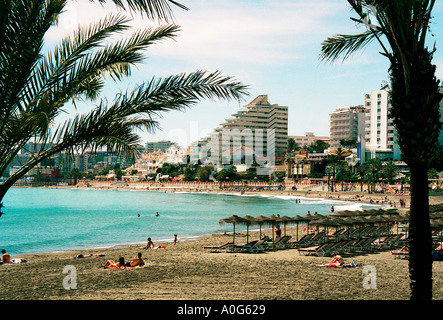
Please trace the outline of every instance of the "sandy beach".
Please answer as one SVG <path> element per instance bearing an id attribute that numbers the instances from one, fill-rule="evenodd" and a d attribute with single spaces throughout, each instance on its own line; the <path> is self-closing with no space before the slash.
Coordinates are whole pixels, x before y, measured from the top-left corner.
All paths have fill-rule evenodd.
<path id="1" fill-rule="evenodd" d="M 210 245 L 219 245 L 232 240 L 232 234 L 215 234 L 193 240 L 164 243 L 167 248 L 154 250 L 132 246 L 101 250 L 94 249 L 90 250 L 32 254 L 16 256 L 11 252 L 12 258 L 26 258 L 27 263 L 0 266 L 0 275 L 2 286 L 0 293 L 0 300 L 408 300 L 410 296 L 408 266 L 408 261 L 404 259 L 395 259 L 389 250 L 375 253 L 366 253 L 344 257 L 345 263 L 353 262 L 361 266 L 357 268 L 319 268 L 314 265 L 330 262 L 330 257 L 303 256 L 295 249 L 276 250 L 258 254 L 242 253 L 219 253 L 205 252 L 202 247 Z M 117 260 L 121 255 L 127 260 L 135 256 L 140 251 L 146 264 L 143 268 L 123 269 L 105 269 L 99 267 L 109 259 Z M 443 262 L 433 262 L 433 299 L 443 301 Z M 369 289 L 364 285 L 367 273 L 364 273 L 365 266 L 372 266 L 370 270 L 376 271 L 376 286 Z M 342 200 L 354 200 L 356 192 L 335 192 L 331 194 L 323 192 L 324 196 Z M 76 289 L 66 290 L 66 277 L 73 274 L 63 270 L 67 267 L 76 271 Z M 79 254 L 104 253 L 105 257 L 81 258 L 74 258 Z M 246 243 L 246 232 L 236 233 L 236 243 Z M 288 226 L 286 232 L 295 239 L 297 230 L 295 226 Z M 430 197 L 431 204 L 443 203 L 443 196 Z M 389 200 L 397 202 L 401 198 L 409 202 L 408 197 L 388 195 Z M 305 192 L 280 192 L 282 194 L 301 195 L 305 196 Z M 252 231 L 249 239 L 259 238 L 257 231 Z M 312 193 L 306 196 L 318 197 L 318 193 Z M 299 238 L 303 232 L 300 227 Z M 270 235 L 270 229 L 265 232 Z"/>

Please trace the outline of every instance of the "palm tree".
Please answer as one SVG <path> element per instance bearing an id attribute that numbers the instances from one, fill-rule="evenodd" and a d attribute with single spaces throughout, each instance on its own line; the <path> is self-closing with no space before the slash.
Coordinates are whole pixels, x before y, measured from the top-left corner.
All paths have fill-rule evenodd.
<path id="1" fill-rule="evenodd" d="M 112 36 L 130 30 L 129 19 L 121 14 L 112 14 L 89 27 L 81 27 L 49 52 L 42 52 L 45 33 L 56 23 L 67 2 L 62 0 L 11 0 L 1 2 L 2 13 L 0 17 L 0 174 L 4 171 L 29 140 L 42 145 L 21 168 L 0 184 L 0 203 L 11 186 L 44 159 L 63 152 L 69 155 L 86 150 L 106 149 L 127 156 L 134 157 L 137 151 L 136 147 L 142 141 L 133 129 L 143 129 L 153 132 L 158 126 L 157 117 L 162 113 L 174 110 L 184 110 L 204 98 L 214 99 L 239 100 L 246 92 L 247 87 L 231 77 L 222 76 L 219 72 L 198 71 L 187 74 L 172 75 L 163 79 L 155 77 L 131 89 L 118 93 L 111 102 L 100 98 L 101 90 L 105 84 L 105 76 L 118 81 L 130 75 L 132 67 L 144 61 L 143 51 L 159 41 L 176 37 L 180 27 L 170 24 L 134 32 L 125 39 L 112 42 L 108 41 Z M 172 17 L 169 3 L 187 8 L 171 0 L 112 0 L 116 5 L 127 10 L 136 10 L 153 19 L 167 20 Z M 67 102 L 89 101 L 96 106 L 87 114 L 77 115 L 56 127 L 57 116 L 66 111 Z"/>
<path id="2" fill-rule="evenodd" d="M 332 154 L 328 156 L 327 161 L 328 165 L 326 171 L 327 169 L 328 176 L 332 176 L 331 187 L 331 191 L 333 192 L 335 191 L 334 187 L 334 183 L 335 179 L 336 171 L 337 170 L 339 165 L 338 164 L 340 160 L 340 159 L 337 155 L 333 154 Z"/>
<path id="3" fill-rule="evenodd" d="M 382 167 L 382 172 L 388 183 L 392 184 L 399 170 L 398 169 L 398 168 L 393 161 L 387 161 L 389 162 L 385 162 Z"/>
<path id="4" fill-rule="evenodd" d="M 389 59 L 390 65 L 389 71 L 391 85 L 390 98 L 392 106 L 391 116 L 394 120 L 403 159 L 410 166 L 411 180 L 411 189 L 409 247 L 410 256 L 409 265 L 411 300 L 421 299 L 428 300 L 432 299 L 432 257 L 431 246 L 432 242 L 429 215 L 428 185 L 427 174 L 429 163 L 436 149 L 438 133 L 441 126 L 439 119 L 439 103 L 442 97 L 438 90 L 439 82 L 435 75 L 436 68 L 432 61 L 435 48 L 429 50 L 427 42 L 435 0 L 404 0 L 400 1 L 384 0 L 347 0 L 358 18 L 350 18 L 362 26 L 366 26 L 366 32 L 353 35 L 339 35 L 326 39 L 322 45 L 321 59 L 328 61 L 335 61 L 340 57 L 346 58 L 376 40 L 381 48 L 381 54 Z"/>
<path id="5" fill-rule="evenodd" d="M 363 182 L 367 172 L 369 169 L 369 167 L 367 163 L 360 163 L 360 162 L 356 164 L 356 172 L 360 179 L 360 191 L 363 192 Z"/>
<path id="6" fill-rule="evenodd" d="M 380 177 L 380 172 L 382 168 L 382 163 L 380 159 L 378 158 L 373 158 L 367 161 L 368 168 L 368 170 L 366 173 L 369 181 L 371 185 L 371 193 L 375 192 L 375 184 L 379 181 Z"/>

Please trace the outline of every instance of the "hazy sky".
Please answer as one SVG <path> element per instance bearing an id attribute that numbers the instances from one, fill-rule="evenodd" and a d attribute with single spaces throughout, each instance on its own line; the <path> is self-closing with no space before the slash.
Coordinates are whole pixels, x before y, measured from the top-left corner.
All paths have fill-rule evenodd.
<path id="1" fill-rule="evenodd" d="M 383 81 L 388 81 L 388 60 L 379 54 L 380 48 L 376 42 L 346 61 L 333 64 L 321 62 L 319 58 L 322 40 L 339 33 L 351 34 L 365 31 L 349 19 L 353 14 L 346 0 L 276 0 L 272 1 L 256 0 L 183 0 L 179 1 L 189 7 L 189 11 L 174 7 L 174 22 L 182 27 L 176 40 L 168 40 L 153 46 L 146 52 L 147 60 L 134 71 L 130 79 L 108 86 L 102 95 L 110 101 L 119 90 L 125 91 L 155 76 L 164 77 L 169 75 L 200 70 L 214 71 L 219 70 L 225 75 L 230 75 L 250 86 L 250 94 L 241 104 L 204 100 L 185 112 L 172 112 L 164 115 L 160 121 L 161 129 L 154 134 L 141 133 L 144 142 L 165 139 L 174 140 L 185 146 L 201 138 L 252 100 L 258 95 L 267 94 L 270 103 L 289 107 L 289 135 L 303 135 L 308 131 L 320 136 L 329 136 L 329 115 L 337 107 L 363 104 L 365 94 L 380 88 Z M 62 17 L 59 26 L 48 33 L 47 44 L 49 48 L 63 36 L 70 33 L 78 25 L 87 24 L 116 10 L 111 5 L 104 8 L 87 0 L 77 0 L 70 3 Z M 438 67 L 438 77 L 443 78 L 443 5 L 441 1 L 435 6 L 430 44 L 437 43 L 437 51 L 434 56 L 434 62 Z M 155 22 L 135 16 L 134 25 L 137 29 L 149 26 L 157 26 Z M 79 112 L 85 113 L 92 105 L 78 107 Z"/>

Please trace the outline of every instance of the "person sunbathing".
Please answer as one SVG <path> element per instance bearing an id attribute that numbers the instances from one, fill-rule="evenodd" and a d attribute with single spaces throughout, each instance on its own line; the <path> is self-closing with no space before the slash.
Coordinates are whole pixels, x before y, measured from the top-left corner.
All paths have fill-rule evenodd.
<path id="1" fill-rule="evenodd" d="M 1 250 L 2 256 L 2 260 L 1 258 L 0 264 L 4 264 L 9 263 L 11 262 L 11 258 L 9 254 L 10 253 L 7 253 L 5 249 L 3 249 Z"/>
<path id="2" fill-rule="evenodd" d="M 119 262 L 115 262 L 115 261 L 111 259 L 107 260 L 105 264 L 101 267 L 110 268 L 124 268 L 125 266 L 125 262 L 124 257 L 120 257 L 119 260 Z"/>
<path id="3" fill-rule="evenodd" d="M 339 255 L 335 253 L 333 253 L 331 261 L 327 264 L 314 265 L 317 267 L 343 267 L 344 263 L 343 258 Z"/>
<path id="4" fill-rule="evenodd" d="M 139 252 L 135 257 L 130 259 L 129 262 L 126 263 L 126 266 L 136 267 L 137 266 L 143 266 L 144 264 L 144 262 L 142 258 L 141 259 L 142 253 Z"/>
<path id="5" fill-rule="evenodd" d="M 84 255 L 81 253 L 77 255 L 76 258 L 87 258 L 100 257 L 104 257 L 105 255 L 104 253 L 98 254 L 94 254 L 90 253 L 89 255 Z"/>
<path id="6" fill-rule="evenodd" d="M 408 254 L 408 248 L 404 246 L 399 250 L 395 250 L 391 251 L 391 254 L 396 255 L 404 255 Z"/>

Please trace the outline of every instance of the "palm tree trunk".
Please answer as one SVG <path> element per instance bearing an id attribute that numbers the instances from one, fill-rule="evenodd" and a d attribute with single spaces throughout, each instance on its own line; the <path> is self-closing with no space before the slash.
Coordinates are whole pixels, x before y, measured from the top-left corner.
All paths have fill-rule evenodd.
<path id="1" fill-rule="evenodd" d="M 0 203 L 2 203 L 2 201 L 7 192 L 12 186 L 14 183 L 15 182 L 11 182 L 13 183 L 6 181 L 2 184 L 0 184 Z"/>
<path id="2" fill-rule="evenodd" d="M 409 230 L 409 253 L 410 257 L 409 262 L 409 267 L 411 295 L 411 300 L 432 300 L 432 241 L 429 214 L 429 193 L 428 189 L 427 168 L 426 164 L 415 164 L 410 166 L 411 176 L 411 182 L 410 186 L 411 190 Z"/>

